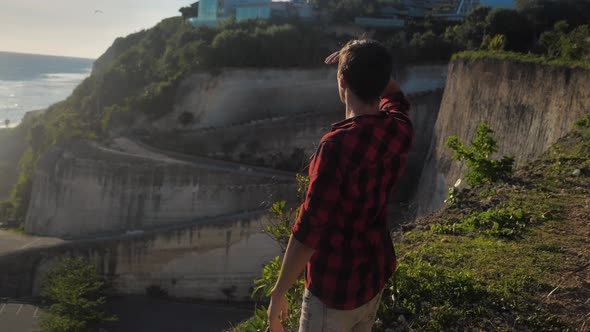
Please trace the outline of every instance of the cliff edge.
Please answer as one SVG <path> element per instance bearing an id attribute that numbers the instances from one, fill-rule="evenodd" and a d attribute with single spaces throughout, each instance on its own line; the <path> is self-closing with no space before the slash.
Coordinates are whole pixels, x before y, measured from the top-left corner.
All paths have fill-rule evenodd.
<path id="1" fill-rule="evenodd" d="M 448 64 L 448 77 L 430 148 L 420 182 L 416 200 L 419 205 L 418 211 L 419 215 L 427 214 L 441 207 L 448 188 L 453 185 L 465 170 L 462 164 L 451 160 L 452 151 L 444 145 L 449 136 L 456 135 L 462 141 L 469 141 L 474 137 L 478 125 L 483 122 L 489 124 L 495 132 L 495 136 L 498 141 L 500 155 L 513 155 L 517 163 L 530 161 L 539 156 L 560 138 L 566 135 L 576 120 L 590 112 L 590 70 L 586 69 L 535 63 L 513 62 L 491 58 L 473 60 L 468 58 L 457 58 Z"/>

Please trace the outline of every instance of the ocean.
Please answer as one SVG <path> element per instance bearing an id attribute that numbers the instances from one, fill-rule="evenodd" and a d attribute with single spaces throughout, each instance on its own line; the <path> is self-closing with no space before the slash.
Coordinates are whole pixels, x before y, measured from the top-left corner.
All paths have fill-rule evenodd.
<path id="1" fill-rule="evenodd" d="M 77 85 L 90 74 L 94 60 L 90 59 L 0 52 L 0 127 L 4 127 L 4 120 L 10 120 L 10 126 L 14 126 L 21 121 L 26 112 L 45 108 L 68 97 Z"/>

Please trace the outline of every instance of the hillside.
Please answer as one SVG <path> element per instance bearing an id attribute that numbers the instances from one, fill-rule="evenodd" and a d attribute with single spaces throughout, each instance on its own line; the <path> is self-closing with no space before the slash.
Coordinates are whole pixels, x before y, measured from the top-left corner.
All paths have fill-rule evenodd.
<path id="1" fill-rule="evenodd" d="M 588 331 L 590 319 L 590 209 L 590 116 L 578 121 L 574 131 L 554 145 L 539 159 L 520 167 L 507 182 L 464 191 L 452 206 L 449 202 L 440 210 L 421 220 L 398 239 L 398 248 L 400 260 L 394 288 L 398 300 L 391 315 L 386 315 L 386 320 L 396 320 L 398 326 L 403 314 L 408 326 L 422 331 L 459 330 L 557 331 Z"/>
<path id="2" fill-rule="evenodd" d="M 162 117 L 173 110 L 175 98 L 187 92 L 180 91 L 180 83 L 193 73 L 208 73 L 213 75 L 224 67 L 308 67 L 314 64 L 321 64 L 321 60 L 333 46 L 328 35 L 320 32 L 319 27 L 287 22 L 252 21 L 241 23 L 230 21 L 219 26 L 194 28 L 183 21 L 180 16 L 164 20 L 152 28 L 116 40 L 111 48 L 97 60 L 92 75 L 83 81 L 66 100 L 50 106 L 47 111 L 22 127 L 28 138 L 26 149 L 20 156 L 18 184 L 13 188 L 11 201 L 2 209 L 22 224 L 25 219 L 37 161 L 53 145 L 61 143 L 67 144 L 82 139 L 107 140 L 113 132 L 125 132 L 139 119 L 149 122 Z M 185 117 L 175 122 L 191 121 Z M 233 52 L 238 47 L 241 52 Z"/>
<path id="3" fill-rule="evenodd" d="M 450 196 L 443 208 L 411 225 L 406 225 L 394 240 L 398 256 L 398 269 L 386 289 L 376 324 L 376 331 L 589 331 L 590 325 L 590 163 L 590 115 L 576 122 L 574 130 L 551 147 L 541 158 L 521 166 L 505 181 L 468 189 L 461 187 Z M 260 309 L 252 319 L 236 327 L 234 331 L 252 331 L 265 326 L 265 313 Z M 262 277 L 256 284 L 272 287 L 274 274 L 278 271 L 278 260 L 273 260 L 265 269 Z M 299 300 L 295 299 L 290 310 L 293 316 L 300 312 Z M 297 318 L 291 316 L 286 331 L 296 330 Z"/>

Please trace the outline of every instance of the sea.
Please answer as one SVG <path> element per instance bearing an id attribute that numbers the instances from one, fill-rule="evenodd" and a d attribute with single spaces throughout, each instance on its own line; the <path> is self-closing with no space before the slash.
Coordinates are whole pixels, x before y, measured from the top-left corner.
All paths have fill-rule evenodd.
<path id="1" fill-rule="evenodd" d="M 5 120 L 10 120 L 10 127 L 18 125 L 27 111 L 40 110 L 65 99 L 71 94 L 74 88 L 90 75 L 94 61 L 92 59 L 26 54 L 5 52 L 0 52 L 0 127 L 4 127 Z"/>

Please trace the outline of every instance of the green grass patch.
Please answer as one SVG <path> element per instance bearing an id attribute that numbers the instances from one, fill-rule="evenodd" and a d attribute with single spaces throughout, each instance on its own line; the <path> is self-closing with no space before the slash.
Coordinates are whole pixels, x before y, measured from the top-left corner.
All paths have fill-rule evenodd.
<path id="1" fill-rule="evenodd" d="M 464 59 L 467 60 L 492 59 L 515 62 L 539 64 L 575 68 L 581 68 L 590 69 L 590 61 L 575 61 L 563 59 L 553 59 L 542 55 L 500 51 L 484 51 L 481 50 L 477 51 L 466 51 L 457 53 L 452 56 L 452 60 Z"/>
<path id="2" fill-rule="evenodd" d="M 550 305 L 547 301 L 548 296 L 569 272 L 578 270 L 589 259 L 580 256 L 590 244 L 588 224 L 583 221 L 584 205 L 590 195 L 589 174 L 586 168 L 589 164 L 590 115 L 576 123 L 574 131 L 554 145 L 540 160 L 520 167 L 507 182 L 490 184 L 464 192 L 461 207 L 449 205 L 428 218 L 430 227 L 422 227 L 406 233 L 397 248 L 400 256 L 399 267 L 390 288 L 398 301 L 388 303 L 380 314 L 384 326 L 425 331 L 455 330 L 534 331 L 574 331 L 580 328 L 587 310 L 572 304 L 587 299 L 590 293 L 583 283 L 569 285 Z M 400 315 L 408 326 L 400 326 Z M 572 173 L 577 169 L 583 172 Z"/>

